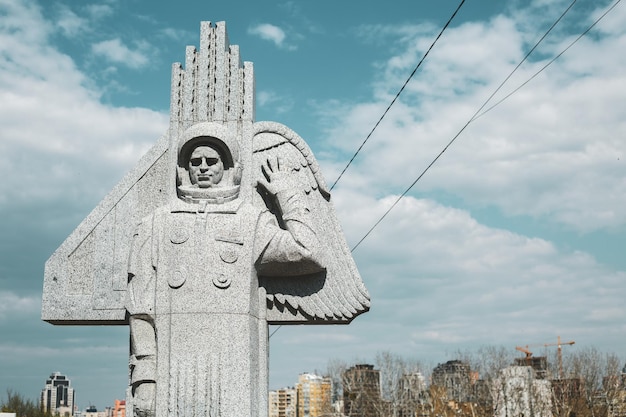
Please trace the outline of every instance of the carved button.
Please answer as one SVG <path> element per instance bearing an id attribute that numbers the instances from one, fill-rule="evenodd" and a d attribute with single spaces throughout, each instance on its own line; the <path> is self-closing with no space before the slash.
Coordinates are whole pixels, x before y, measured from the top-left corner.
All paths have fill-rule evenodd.
<path id="1" fill-rule="evenodd" d="M 220 257 L 224 262 L 229 263 L 233 263 L 237 261 L 238 257 L 238 253 L 235 249 L 231 248 L 225 248 L 221 250 L 220 251 Z"/>
<path id="2" fill-rule="evenodd" d="M 225 289 L 229 287 L 231 283 L 231 278 L 223 274 L 220 274 L 213 278 L 213 284 L 218 288 Z"/>
<path id="3" fill-rule="evenodd" d="M 175 289 L 179 288 L 185 283 L 187 274 L 186 270 L 182 269 L 176 269 L 170 276 L 168 280 L 168 283 L 171 288 Z"/>
<path id="4" fill-rule="evenodd" d="M 179 227 L 177 228 L 172 228 L 171 232 L 170 233 L 170 241 L 175 244 L 180 244 L 186 242 L 189 238 L 189 231 L 185 228 Z"/>

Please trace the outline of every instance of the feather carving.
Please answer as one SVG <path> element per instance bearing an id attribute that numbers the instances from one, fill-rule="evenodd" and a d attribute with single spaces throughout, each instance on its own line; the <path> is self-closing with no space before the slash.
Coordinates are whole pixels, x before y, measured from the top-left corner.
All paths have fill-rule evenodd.
<path id="1" fill-rule="evenodd" d="M 270 158 L 278 157 L 290 164 L 292 171 L 305 196 L 307 205 L 313 214 L 313 226 L 323 249 L 326 271 L 308 275 L 283 276 L 279 277 L 265 276 L 260 277 L 261 284 L 266 290 L 268 307 L 267 319 L 270 324 L 307 323 L 348 323 L 360 314 L 369 310 L 370 302 L 369 295 L 362 281 L 346 242 L 331 202 L 331 197 L 316 160 L 309 147 L 302 138 L 292 130 L 281 124 L 273 122 L 258 122 L 253 125 L 253 168 L 256 175 L 262 175 L 260 167 L 262 162 Z M 254 204 L 266 204 L 259 197 Z"/>

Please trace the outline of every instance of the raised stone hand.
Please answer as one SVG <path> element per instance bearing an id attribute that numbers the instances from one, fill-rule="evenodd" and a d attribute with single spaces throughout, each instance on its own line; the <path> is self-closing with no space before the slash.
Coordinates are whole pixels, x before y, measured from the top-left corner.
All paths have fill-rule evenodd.
<path id="1" fill-rule="evenodd" d="M 290 200 L 298 194 L 299 188 L 297 179 L 289 165 L 285 163 L 282 158 L 278 157 L 272 160 L 268 159 L 261 167 L 263 175 L 258 181 L 257 184 L 263 187 L 267 193 L 275 197 L 279 209 L 283 215 L 288 211 Z"/>
<path id="2" fill-rule="evenodd" d="M 282 191 L 291 188 L 295 185 L 295 181 L 291 178 L 290 171 L 291 171 L 282 158 L 277 157 L 273 160 L 267 159 L 261 167 L 265 179 L 261 178 L 258 180 L 258 184 L 261 184 L 270 194 L 275 195 Z"/>

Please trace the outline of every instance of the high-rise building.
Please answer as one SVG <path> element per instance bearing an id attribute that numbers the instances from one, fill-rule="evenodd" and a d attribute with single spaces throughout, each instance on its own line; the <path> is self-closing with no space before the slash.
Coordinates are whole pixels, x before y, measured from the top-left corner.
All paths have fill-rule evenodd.
<path id="1" fill-rule="evenodd" d="M 472 377 L 468 363 L 457 360 L 452 360 L 435 367 L 432 373 L 432 385 L 442 390 L 442 393 L 445 393 L 447 400 L 451 400 L 457 402 L 466 402 L 470 400 L 472 392 Z"/>
<path id="2" fill-rule="evenodd" d="M 300 374 L 296 388 L 297 402 L 296 417 L 319 417 L 330 414 L 332 411 L 331 399 L 332 385 L 331 379 L 308 373 Z"/>
<path id="3" fill-rule="evenodd" d="M 269 417 L 296 417 L 296 410 L 297 402 L 296 389 L 292 388 L 283 388 L 278 390 L 273 390 L 269 392 Z"/>
<path id="4" fill-rule="evenodd" d="M 515 366 L 529 366 L 533 368 L 535 372 L 536 378 L 544 379 L 547 375 L 548 368 L 547 363 L 547 356 L 526 356 L 528 357 L 515 358 Z"/>
<path id="5" fill-rule="evenodd" d="M 420 372 L 416 372 L 403 375 L 399 382 L 399 389 L 398 408 L 397 413 L 398 417 L 415 417 L 419 410 L 421 410 L 427 402 L 428 393 L 425 378 Z"/>
<path id="6" fill-rule="evenodd" d="M 117 400 L 116 398 L 112 412 L 112 417 L 126 417 L 126 401 L 124 400 Z"/>
<path id="7" fill-rule="evenodd" d="M 55 372 L 46 380 L 46 384 L 41 393 L 40 403 L 43 410 L 55 414 L 59 414 L 62 416 L 72 416 L 74 411 L 75 395 L 74 390 L 71 386 L 70 380 L 59 372 Z"/>
<path id="8" fill-rule="evenodd" d="M 374 369 L 374 365 L 362 364 L 358 364 L 344 371 L 342 376 L 344 411 L 344 415 L 351 417 L 378 417 L 384 413 L 384 404 L 381 397 L 380 384 L 380 371 Z"/>
<path id="9" fill-rule="evenodd" d="M 533 416 L 552 417 L 552 387 L 548 380 L 537 379 L 536 371 L 529 366 L 511 366 L 500 370 L 499 375 L 493 382 L 492 391 L 492 397 L 494 400 L 494 411 L 493 415 L 497 417 L 518 416 Z"/>

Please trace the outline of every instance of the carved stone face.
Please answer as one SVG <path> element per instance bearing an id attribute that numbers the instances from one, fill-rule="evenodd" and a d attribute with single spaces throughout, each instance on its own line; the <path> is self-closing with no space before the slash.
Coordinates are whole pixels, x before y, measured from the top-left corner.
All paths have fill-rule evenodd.
<path id="1" fill-rule="evenodd" d="M 192 185 L 196 185 L 201 188 L 208 188 L 213 187 L 221 182 L 224 172 L 224 165 L 218 152 L 210 146 L 203 145 L 195 148 L 190 156 L 188 168 L 190 180 Z"/>

